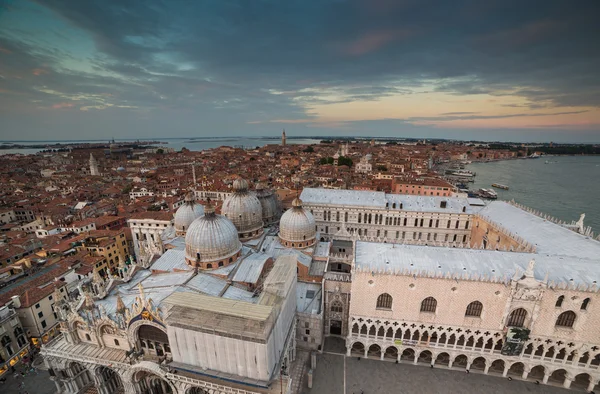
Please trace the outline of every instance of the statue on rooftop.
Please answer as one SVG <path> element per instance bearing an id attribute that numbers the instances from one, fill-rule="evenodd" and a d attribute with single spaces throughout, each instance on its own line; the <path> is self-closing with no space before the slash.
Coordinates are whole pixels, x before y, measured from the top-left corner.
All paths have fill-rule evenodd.
<path id="1" fill-rule="evenodd" d="M 585 213 L 582 213 L 580 216 L 579 220 L 576 223 L 576 224 L 578 227 L 578 232 L 581 234 L 585 233 L 584 232 L 584 226 L 583 222 L 585 218 Z"/>

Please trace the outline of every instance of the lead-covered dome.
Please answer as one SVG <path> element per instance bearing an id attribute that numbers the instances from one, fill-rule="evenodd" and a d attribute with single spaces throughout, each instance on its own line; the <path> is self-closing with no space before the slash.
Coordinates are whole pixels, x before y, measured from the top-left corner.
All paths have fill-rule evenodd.
<path id="1" fill-rule="evenodd" d="M 262 210 L 262 217 L 264 225 L 270 225 L 274 224 L 278 221 L 281 214 L 280 209 L 279 203 L 275 194 L 262 183 L 258 183 L 256 186 L 256 195 L 259 200 L 261 204 Z"/>
<path id="2" fill-rule="evenodd" d="M 302 202 L 299 198 L 295 198 L 292 203 L 292 207 L 281 216 L 279 236 L 281 243 L 285 246 L 297 248 L 305 248 L 314 244 L 316 240 L 316 224 L 313 215 L 307 210 L 302 207 Z"/>
<path id="3" fill-rule="evenodd" d="M 256 237 L 262 233 L 263 224 L 262 217 L 262 206 L 258 198 L 253 194 L 248 191 L 248 182 L 240 178 L 234 181 L 233 186 L 234 191 L 230 196 L 226 198 L 223 204 L 222 211 L 223 215 L 229 219 L 235 225 L 240 239 L 245 240 Z"/>
<path id="4" fill-rule="evenodd" d="M 177 235 L 184 235 L 193 221 L 200 217 L 204 214 L 204 207 L 196 202 L 193 193 L 189 191 L 186 195 L 184 199 L 184 203 L 176 212 L 174 219 L 174 225 Z"/>
<path id="5" fill-rule="evenodd" d="M 210 269 L 225 266 L 236 261 L 240 255 L 242 246 L 238 236 L 236 228 L 230 220 L 223 216 L 215 214 L 214 208 L 209 203 L 204 210 L 205 215 L 193 221 L 188 230 L 185 238 L 186 248 L 186 260 L 189 265 L 205 269 Z"/>

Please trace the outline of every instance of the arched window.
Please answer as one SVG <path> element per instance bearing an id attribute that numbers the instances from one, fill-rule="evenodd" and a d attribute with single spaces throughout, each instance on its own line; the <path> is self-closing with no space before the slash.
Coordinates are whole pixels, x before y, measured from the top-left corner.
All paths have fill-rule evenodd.
<path id="1" fill-rule="evenodd" d="M 523 327 L 527 316 L 527 312 L 526 310 L 522 308 L 518 308 L 511 312 L 511 314 L 510 314 L 507 322 L 507 326 L 519 327 Z"/>
<path id="2" fill-rule="evenodd" d="M 218 267 L 222 267 L 223 265 L 223 261 L 221 261 L 218 263 Z"/>
<path id="3" fill-rule="evenodd" d="M 465 316 L 478 317 L 480 317 L 482 312 L 483 306 L 481 302 L 477 301 L 473 301 L 468 305 L 466 309 Z"/>
<path id="4" fill-rule="evenodd" d="M 212 264 L 208 263 L 206 267 L 208 268 L 206 269 L 211 269 L 212 268 Z"/>
<path id="5" fill-rule="evenodd" d="M 91 341 L 91 338 L 89 334 L 85 334 L 85 337 L 87 341 Z"/>
<path id="6" fill-rule="evenodd" d="M 587 298 L 582 302 L 581 307 L 580 309 L 583 310 L 587 310 L 590 300 L 590 298 Z"/>
<path id="7" fill-rule="evenodd" d="M 331 312 L 336 312 L 340 313 L 343 311 L 343 307 L 340 301 L 333 301 L 330 308 Z"/>
<path id="8" fill-rule="evenodd" d="M 118 340 L 116 339 L 114 339 L 114 344 L 117 346 L 121 345 L 120 344 Z"/>
<path id="9" fill-rule="evenodd" d="M 559 296 L 556 302 L 555 306 L 557 307 L 561 307 L 565 297 L 563 296 L 565 295 L 560 295 L 562 296 Z"/>
<path id="10" fill-rule="evenodd" d="M 392 206 L 393 209 L 397 208 L 396 207 L 396 203 L 393 203 Z"/>
<path id="11" fill-rule="evenodd" d="M 437 307 L 437 301 L 435 298 L 431 297 L 427 297 L 422 301 L 420 311 L 423 312 L 435 312 Z"/>
<path id="12" fill-rule="evenodd" d="M 377 303 L 376 307 L 382 309 L 391 309 L 392 307 L 392 300 L 393 302 L 392 296 L 386 293 L 382 293 L 377 299 Z"/>
<path id="13" fill-rule="evenodd" d="M 572 311 L 568 311 L 561 313 L 558 317 L 556 322 L 556 326 L 565 327 L 573 327 L 574 322 L 576 318 L 576 314 Z"/>

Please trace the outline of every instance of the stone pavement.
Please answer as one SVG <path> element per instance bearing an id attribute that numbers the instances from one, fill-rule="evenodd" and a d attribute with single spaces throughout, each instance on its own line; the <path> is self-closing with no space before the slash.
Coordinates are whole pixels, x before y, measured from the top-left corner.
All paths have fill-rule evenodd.
<path id="1" fill-rule="evenodd" d="M 510 394 L 521 393 L 544 394 L 567 394 L 575 391 L 547 385 L 537 385 L 533 382 L 516 380 L 509 381 L 505 378 L 475 373 L 467 374 L 458 370 L 450 370 L 442 368 L 430 368 L 426 366 L 401 364 L 376 360 L 363 359 L 359 360 L 355 357 L 346 357 L 340 354 L 325 353 L 318 356 L 317 367 L 314 377 L 312 391 L 307 388 L 302 393 L 311 394 L 386 394 L 390 393 L 407 394 L 444 394 L 449 393 L 474 394 L 478 393 L 493 394 Z"/>
<path id="2" fill-rule="evenodd" d="M 308 390 L 306 374 L 308 370 L 308 352 L 304 361 L 305 369 L 301 386 L 293 376 L 298 385 L 294 394 L 369 394 L 445 394 L 450 393 L 473 394 L 513 394 L 520 393 L 543 394 L 567 394 L 575 391 L 547 385 L 537 385 L 532 382 L 515 379 L 511 381 L 505 378 L 475 373 L 468 374 L 459 370 L 449 370 L 443 367 L 433 368 L 419 365 L 397 364 L 391 362 L 345 357 L 345 342 L 342 338 L 326 337 L 324 345 L 324 354 L 317 354 L 317 367 L 313 377 L 313 388 Z"/>
<path id="3" fill-rule="evenodd" d="M 17 377 L 9 371 L 1 377 L 6 378 L 6 382 L 0 384 L 0 393 L 5 394 L 54 394 L 56 391 L 56 387 L 53 381 L 49 379 L 50 376 L 47 370 L 36 369 L 34 372 L 30 371 L 25 372 L 27 368 L 21 364 L 16 367 L 16 371 L 25 373 L 25 377 L 21 377 L 20 373 Z M 20 386 L 23 382 L 23 387 Z"/>

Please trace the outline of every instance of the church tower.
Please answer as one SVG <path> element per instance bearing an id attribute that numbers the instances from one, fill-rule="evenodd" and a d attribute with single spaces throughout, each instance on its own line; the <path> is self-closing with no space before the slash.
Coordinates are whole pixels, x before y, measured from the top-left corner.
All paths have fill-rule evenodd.
<path id="1" fill-rule="evenodd" d="M 96 159 L 94 158 L 92 153 L 90 153 L 90 157 L 89 161 L 90 165 L 90 175 L 95 176 L 99 176 L 100 174 L 99 170 L 98 169 L 98 165 Z"/>
<path id="2" fill-rule="evenodd" d="M 282 146 L 286 146 L 286 137 L 285 128 L 282 133 Z"/>

